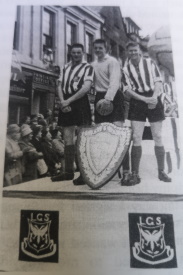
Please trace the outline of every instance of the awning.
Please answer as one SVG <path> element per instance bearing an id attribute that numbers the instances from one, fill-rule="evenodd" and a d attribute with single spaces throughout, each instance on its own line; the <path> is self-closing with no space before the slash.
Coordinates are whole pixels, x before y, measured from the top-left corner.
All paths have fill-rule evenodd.
<path id="1" fill-rule="evenodd" d="M 148 50 L 151 57 L 157 60 L 158 64 L 159 64 L 168 69 L 170 75 L 174 76 L 174 72 L 173 57 L 172 51 L 171 36 L 170 31 L 168 26 L 163 26 L 153 34 L 150 38 L 148 45 Z"/>
<path id="2" fill-rule="evenodd" d="M 25 78 L 24 74 L 22 70 L 21 63 L 18 57 L 18 54 L 16 50 L 13 50 L 12 55 L 11 73 L 11 80 L 15 81 L 19 81 L 20 80 L 25 83 Z"/>
<path id="3" fill-rule="evenodd" d="M 29 98 L 20 96 L 12 95 L 11 94 L 9 98 L 10 102 L 12 102 L 10 101 L 16 102 L 20 104 L 27 104 L 28 106 L 29 102 Z"/>

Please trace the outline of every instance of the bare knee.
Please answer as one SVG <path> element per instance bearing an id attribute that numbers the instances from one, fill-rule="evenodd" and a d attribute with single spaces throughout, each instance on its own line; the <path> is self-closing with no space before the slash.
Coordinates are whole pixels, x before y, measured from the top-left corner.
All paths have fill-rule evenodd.
<path id="1" fill-rule="evenodd" d="M 142 135 L 137 131 L 134 131 L 133 134 L 133 145 L 136 146 L 140 146 L 141 144 L 142 139 Z"/>
<path id="2" fill-rule="evenodd" d="M 75 144 L 75 127 L 65 127 L 64 130 L 64 142 L 66 146 L 73 145 Z"/>
<path id="3" fill-rule="evenodd" d="M 162 140 L 161 133 L 153 133 L 153 137 L 155 144 L 155 146 L 162 146 Z"/>
<path id="4" fill-rule="evenodd" d="M 153 139 L 155 143 L 155 146 L 162 146 L 162 133 L 161 135 L 162 131 L 162 121 L 159 121 L 161 122 L 151 123 L 151 128 Z"/>

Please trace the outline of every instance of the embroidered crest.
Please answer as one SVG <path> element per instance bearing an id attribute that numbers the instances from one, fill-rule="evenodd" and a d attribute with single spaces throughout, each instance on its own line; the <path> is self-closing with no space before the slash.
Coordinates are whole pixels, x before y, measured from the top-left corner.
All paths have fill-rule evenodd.
<path id="1" fill-rule="evenodd" d="M 131 267 L 147 267 L 151 268 L 169 267 L 177 267 L 176 258 L 174 237 L 173 224 L 173 220 L 172 215 L 164 214 L 129 214 L 130 235 L 131 253 Z"/>
<path id="2" fill-rule="evenodd" d="M 19 258 L 20 260 L 41 261 L 54 262 L 58 262 L 58 211 L 49 211 L 21 210 L 21 221 L 20 244 L 20 251 Z"/>

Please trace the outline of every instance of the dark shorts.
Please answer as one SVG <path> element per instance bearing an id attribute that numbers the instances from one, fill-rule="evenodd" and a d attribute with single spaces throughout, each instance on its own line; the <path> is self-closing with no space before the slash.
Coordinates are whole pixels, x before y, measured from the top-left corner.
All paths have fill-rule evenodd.
<path id="1" fill-rule="evenodd" d="M 161 121 L 165 119 L 164 112 L 164 108 L 162 103 L 159 97 L 158 98 L 158 102 L 155 108 L 153 109 L 149 109 L 147 104 L 145 102 L 132 98 L 130 101 L 130 105 L 128 119 L 134 121 L 140 121 L 145 122 L 147 118 L 151 123 Z M 152 93 L 150 93 L 149 96 L 152 96 Z M 145 94 L 140 94 L 143 95 Z"/>
<path id="2" fill-rule="evenodd" d="M 67 113 L 64 113 L 60 110 L 58 118 L 58 125 L 63 127 L 76 126 L 84 126 L 91 125 L 91 111 L 89 102 L 88 97 L 86 94 L 85 96 L 78 100 L 72 103 L 71 102 L 70 108 L 71 106 L 71 111 Z"/>
<path id="3" fill-rule="evenodd" d="M 95 123 L 99 123 L 108 122 L 112 123 L 116 121 L 124 121 L 124 102 L 123 95 L 121 91 L 117 91 L 117 92 L 114 98 L 113 103 L 113 112 L 110 114 L 106 116 L 102 116 L 95 110 Z M 105 97 L 106 93 L 107 92 L 97 92 L 96 95 L 95 101 L 94 105 L 96 106 L 97 102 Z"/>

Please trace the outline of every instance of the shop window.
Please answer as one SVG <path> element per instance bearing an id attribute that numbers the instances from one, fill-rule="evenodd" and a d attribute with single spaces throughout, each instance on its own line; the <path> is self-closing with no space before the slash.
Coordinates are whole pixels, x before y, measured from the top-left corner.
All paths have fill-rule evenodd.
<path id="1" fill-rule="evenodd" d="M 67 52 L 67 61 L 68 63 L 71 59 L 70 50 L 71 52 L 71 45 L 75 43 L 76 43 L 76 25 L 68 21 L 67 20 L 66 31 L 66 36 Z"/>
<path id="2" fill-rule="evenodd" d="M 85 36 L 86 46 L 85 44 L 86 54 L 87 62 L 90 62 L 88 63 L 92 62 L 92 51 L 93 39 L 93 35 L 87 32 L 86 32 Z"/>

